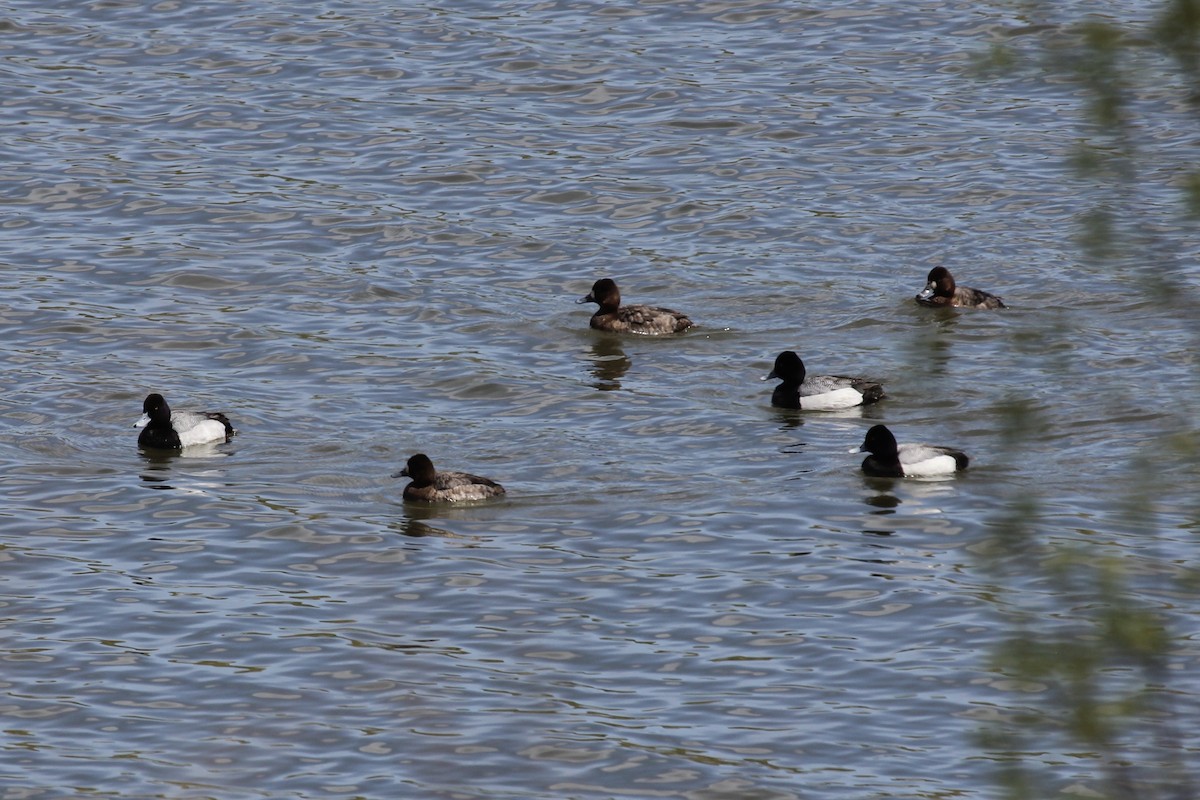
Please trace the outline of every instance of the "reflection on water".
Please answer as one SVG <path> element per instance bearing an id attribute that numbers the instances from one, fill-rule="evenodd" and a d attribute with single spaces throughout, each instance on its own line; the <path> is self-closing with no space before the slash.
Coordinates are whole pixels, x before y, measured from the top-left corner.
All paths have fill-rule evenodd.
<path id="1" fill-rule="evenodd" d="M 188 467 L 185 479 L 203 475 L 207 478 L 212 477 L 204 472 L 197 472 L 197 468 L 202 468 L 204 462 L 227 458 L 233 454 L 224 443 L 216 442 L 186 447 L 175 451 L 136 447 L 137 453 L 144 465 L 140 475 L 142 482 L 149 484 L 152 489 L 176 489 L 176 485 L 170 482 L 174 473 L 173 467 L 186 463 Z"/>
<path id="2" fill-rule="evenodd" d="M 778 422 L 778 426 L 780 430 L 788 430 L 798 428 L 804 424 L 804 420 L 805 412 L 795 409 L 788 409 L 772 406 L 771 408 L 774 415 Z"/>
<path id="3" fill-rule="evenodd" d="M 425 503 L 404 501 L 396 510 L 398 519 L 388 526 L 396 532 L 410 537 L 436 536 L 462 538 L 472 538 L 448 528 L 433 523 L 471 522 L 493 520 L 504 517 L 495 507 L 504 505 L 504 501 L 487 500 L 478 502 L 449 504 L 445 503 Z"/>
<path id="4" fill-rule="evenodd" d="M 779 429 L 784 430 L 800 427 L 807 420 L 812 420 L 819 424 L 821 420 L 850 420 L 861 419 L 869 415 L 875 416 L 879 414 L 879 409 L 875 408 L 876 404 L 868 406 L 855 406 L 847 408 L 823 411 L 807 411 L 800 409 L 790 409 L 771 406 L 771 410 L 779 422 Z M 771 395 L 767 394 L 766 401 L 770 400 Z"/>
<path id="5" fill-rule="evenodd" d="M 596 380 L 593 387 L 602 391 L 616 390 L 621 388 L 621 380 L 632 365 L 632 361 L 623 350 L 620 337 L 606 334 L 598 334 L 591 347 L 592 355 L 591 373 Z"/>
<path id="6" fill-rule="evenodd" d="M 896 480 L 891 479 L 870 477 L 865 481 L 871 490 L 879 493 L 866 498 L 864 502 L 878 510 L 871 512 L 878 514 L 892 514 L 902 501 L 894 494 L 890 493 Z"/>
<path id="7" fill-rule="evenodd" d="M 871 524 L 861 530 L 865 534 L 883 536 L 890 536 L 895 534 L 896 530 L 885 525 L 887 518 L 895 514 L 903 501 L 897 496 L 891 492 L 892 486 L 884 484 L 882 480 L 873 480 L 868 483 L 868 487 L 875 493 L 864 498 L 864 502 L 871 507 Z"/>
<path id="8" fill-rule="evenodd" d="M 945 375 L 951 368 L 951 363 L 955 341 L 953 328 L 956 320 L 948 319 L 940 322 L 937 328 L 913 344 L 919 353 L 919 362 L 924 373 L 930 378 Z M 957 310 L 933 312 L 939 314 L 949 314 L 957 316 Z"/>
<path id="9" fill-rule="evenodd" d="M 458 535 L 449 530 L 431 525 L 423 518 L 407 516 L 390 524 L 389 529 L 399 535 L 416 538 L 428 536 L 444 536 L 448 537 Z"/>

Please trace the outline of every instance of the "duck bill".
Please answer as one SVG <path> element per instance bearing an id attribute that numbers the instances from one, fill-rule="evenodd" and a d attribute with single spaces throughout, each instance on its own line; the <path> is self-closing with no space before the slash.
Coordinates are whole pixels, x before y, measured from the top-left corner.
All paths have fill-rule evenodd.
<path id="1" fill-rule="evenodd" d="M 589 294 L 575 301 L 576 304 L 592 303 L 596 302 L 594 298 L 593 294 L 589 293 Z"/>
<path id="2" fill-rule="evenodd" d="M 935 284 L 930 283 L 915 297 L 919 300 L 930 300 L 935 294 Z"/>
<path id="3" fill-rule="evenodd" d="M 759 378 L 763 381 L 774 379 L 777 379 L 778 376 L 774 370 L 765 375 Z"/>
<path id="4" fill-rule="evenodd" d="M 133 427 L 138 428 L 142 428 L 146 426 L 151 422 L 150 418 L 148 414 L 143 414 L 141 418 L 134 423 Z"/>

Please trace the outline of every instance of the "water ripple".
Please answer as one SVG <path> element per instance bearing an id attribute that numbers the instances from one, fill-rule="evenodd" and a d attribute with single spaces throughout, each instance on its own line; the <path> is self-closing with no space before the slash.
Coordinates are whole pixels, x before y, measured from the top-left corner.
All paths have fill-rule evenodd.
<path id="1" fill-rule="evenodd" d="M 10 578 L 1 607 L 7 798 L 119 791 L 130 797 L 700 797 L 827 798 L 991 792 L 986 756 L 970 744 L 980 724 L 1049 690 L 1010 684 L 981 659 L 1000 639 L 1005 600 L 981 563 L 1006 557 L 992 537 L 1015 497 L 1045 497 L 1039 531 L 1110 548 L 1149 584 L 1137 594 L 1190 620 L 1188 600 L 1167 586 L 1192 548 L 1194 467 L 1180 455 L 1158 474 L 1161 525 L 1133 520 L 1118 493 L 1129 461 L 1190 428 L 1195 330 L 1136 291 L 1138 276 L 1080 263 L 1066 233 L 1097 198 L 1060 168 L 1076 144 L 1071 87 L 1021 77 L 989 86 L 966 78 L 971 47 L 1010 28 L 1009 10 L 943 2 L 914 13 L 877 3 L 821 11 L 765 2 L 385 8 L 353 1 L 332 9 L 213 1 L 202 5 L 115 3 L 8 11 L 0 53 L 9 135 L 0 145 L 4 391 L 0 393 L 0 557 Z M 798 349 L 815 370 L 869 375 L 885 383 L 890 398 L 872 409 L 818 416 L 772 410 L 763 376 L 780 349 Z M 966 447 L 975 461 L 966 477 L 942 483 L 864 479 L 849 451 L 875 421 Z M 181 406 L 224 409 L 240 432 L 231 442 L 176 455 L 139 454 L 132 424 L 150 390 Z M 686 309 L 698 329 L 668 340 L 611 338 L 591 331 L 577 298 L 605 274 L 618 278 L 628 299 Z M 418 450 L 442 464 L 498 477 L 510 490 L 505 500 L 468 508 L 407 507 L 392 472 Z M 911 302 L 931 264 L 942 263 L 1012 301 L 1009 314 L 936 314 Z M 1148 174 L 1167 176 L 1186 148 L 1187 108 L 1149 131 L 1161 155 Z M 1013 402 L 1037 410 L 1044 432 L 1015 453 L 1002 433 Z M 1181 231 L 1170 196 L 1151 191 L 1144 203 L 1165 230 Z M 1063 752 L 1055 774 L 1088 787 L 1092 764 Z M 1175 401 L 1146 406 L 1141 387 L 1152 384 Z M 1031 578 L 1024 596 L 1055 601 Z"/>

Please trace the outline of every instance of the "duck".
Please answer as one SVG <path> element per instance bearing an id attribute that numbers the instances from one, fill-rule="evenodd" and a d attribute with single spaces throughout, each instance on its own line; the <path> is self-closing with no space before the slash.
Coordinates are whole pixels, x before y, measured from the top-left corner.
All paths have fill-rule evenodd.
<path id="1" fill-rule="evenodd" d="M 143 415 L 134 425 L 142 429 L 138 439 L 139 447 L 172 450 L 197 445 L 228 441 L 236 433 L 225 414 L 218 412 L 172 411 L 163 396 L 158 393 L 151 393 L 145 399 L 143 405 Z"/>
<path id="2" fill-rule="evenodd" d="M 914 298 L 920 304 L 937 307 L 956 307 L 980 309 L 996 309 L 1007 308 L 1001 298 L 982 290 L 958 285 L 949 270 L 942 266 L 932 268 L 927 277 L 927 286 Z"/>
<path id="3" fill-rule="evenodd" d="M 670 309 L 639 304 L 622 306 L 620 292 L 615 281 L 610 278 L 602 278 L 595 282 L 589 294 L 577 300 L 577 304 L 596 303 L 599 307 L 590 319 L 590 327 L 597 330 L 618 333 L 632 333 L 646 335 L 662 335 L 682 332 L 693 326 L 693 322 L 684 314 Z"/>
<path id="4" fill-rule="evenodd" d="M 774 389 L 771 400 L 772 405 L 781 408 L 822 411 L 843 409 L 876 402 L 885 396 L 882 385 L 863 378 L 826 375 L 807 375 L 805 366 L 799 355 L 793 351 L 783 351 L 776 357 L 773 369 L 760 380 L 777 379 L 783 381 Z"/>
<path id="5" fill-rule="evenodd" d="M 878 424 L 868 429 L 861 447 L 850 452 L 869 452 L 862 464 L 862 469 L 867 475 L 882 477 L 928 477 L 947 476 L 966 469 L 969 464 L 969 457 L 960 450 L 948 447 L 918 444 L 898 444 L 893 434 L 885 425 Z"/>
<path id="6" fill-rule="evenodd" d="M 453 503 L 485 500 L 505 494 L 505 489 L 494 480 L 461 472 L 436 470 L 430 458 L 421 452 L 408 457 L 405 467 L 391 477 L 408 477 L 412 481 L 403 489 L 403 499 L 407 501 L 438 503 Z"/>

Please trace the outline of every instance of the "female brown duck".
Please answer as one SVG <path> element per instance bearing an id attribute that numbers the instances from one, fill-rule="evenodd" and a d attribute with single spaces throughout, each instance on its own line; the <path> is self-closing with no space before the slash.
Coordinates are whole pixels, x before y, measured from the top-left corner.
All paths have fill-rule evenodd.
<path id="1" fill-rule="evenodd" d="M 590 293 L 576 303 L 595 303 L 600 306 L 590 319 L 590 326 L 594 329 L 617 333 L 634 333 L 646 335 L 658 335 L 678 333 L 690 328 L 694 323 L 684 314 L 665 308 L 637 304 L 622 306 L 620 292 L 614 280 L 605 277 L 595 282 Z"/>
<path id="2" fill-rule="evenodd" d="M 932 269 L 927 277 L 927 286 L 914 298 L 921 304 L 938 307 L 957 307 L 983 309 L 993 309 L 1006 308 L 1001 298 L 981 290 L 957 285 L 953 276 L 945 267 L 939 266 Z"/>
<path id="3" fill-rule="evenodd" d="M 408 477 L 412 479 L 403 492 L 403 498 L 409 501 L 432 502 L 463 502 L 484 500 L 505 494 L 505 490 L 501 485 L 489 479 L 461 472 L 437 471 L 427 455 L 418 453 L 409 458 L 404 469 L 396 473 L 391 477 Z"/>

